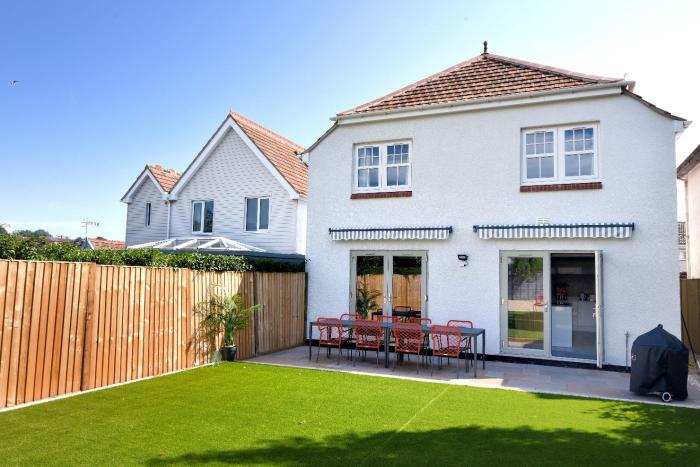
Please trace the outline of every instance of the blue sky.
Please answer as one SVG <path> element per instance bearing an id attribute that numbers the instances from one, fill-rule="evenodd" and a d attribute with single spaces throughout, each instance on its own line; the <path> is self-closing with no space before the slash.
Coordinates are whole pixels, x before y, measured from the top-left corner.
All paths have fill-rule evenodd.
<path id="1" fill-rule="evenodd" d="M 123 240 L 126 206 L 118 201 L 147 162 L 183 170 L 221 122 L 229 109 L 234 109 L 308 147 L 330 125 L 328 117 L 480 53 L 482 40 L 488 39 L 490 52 L 588 73 L 626 77 L 637 81 L 636 91 L 659 106 L 691 120 L 700 120 L 699 60 L 700 38 L 696 30 L 700 14 L 699 2 L 481 2 L 404 1 L 390 2 L 156 1 L 8 2 L 0 4 L 0 223 L 9 222 L 15 228 L 45 228 L 54 234 L 81 235 L 80 220 L 86 217 L 101 222 L 90 234 Z M 680 138 L 677 158 L 682 158 L 700 142 L 700 121 Z"/>

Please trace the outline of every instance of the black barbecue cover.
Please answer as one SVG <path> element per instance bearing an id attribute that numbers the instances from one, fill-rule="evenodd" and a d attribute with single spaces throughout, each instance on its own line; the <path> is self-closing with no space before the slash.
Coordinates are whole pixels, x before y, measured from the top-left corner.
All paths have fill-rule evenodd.
<path id="1" fill-rule="evenodd" d="M 656 328 L 638 337 L 634 342 L 632 348 L 630 387 L 630 391 L 639 394 L 669 392 L 675 400 L 685 400 L 687 396 L 687 384 L 689 352 L 685 345 L 677 338 L 662 328 L 659 324 Z"/>

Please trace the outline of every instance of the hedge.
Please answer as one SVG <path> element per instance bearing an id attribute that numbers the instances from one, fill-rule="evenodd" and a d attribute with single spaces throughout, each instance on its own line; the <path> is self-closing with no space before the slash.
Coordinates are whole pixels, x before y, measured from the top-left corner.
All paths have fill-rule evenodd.
<path id="1" fill-rule="evenodd" d="M 304 262 L 288 262 L 262 258 L 251 258 L 239 256 L 215 255 L 196 253 L 165 253 L 159 250 L 149 249 L 119 250 L 102 249 L 98 250 L 86 250 L 70 243 L 54 243 L 44 238 L 26 238 L 15 235 L 0 235 L 0 259 L 11 260 L 65 261 L 76 262 L 93 262 L 103 265 L 117 265 L 185 268 L 197 270 L 222 271 L 295 272 L 304 271 Z"/>

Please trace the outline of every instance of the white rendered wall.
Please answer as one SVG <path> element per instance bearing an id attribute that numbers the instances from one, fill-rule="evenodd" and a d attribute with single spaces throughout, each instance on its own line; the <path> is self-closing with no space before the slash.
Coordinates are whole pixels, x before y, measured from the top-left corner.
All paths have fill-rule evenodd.
<path id="1" fill-rule="evenodd" d="M 487 354 L 499 353 L 499 250 L 603 250 L 604 259 L 604 329 L 605 363 L 625 364 L 625 332 L 629 331 L 632 339 L 661 322 L 673 334 L 680 335 L 674 135 L 673 122 L 625 95 L 573 101 L 389 121 L 340 126 L 310 153 L 307 250 L 309 282 L 309 318 L 338 315 L 349 310 L 350 250 L 428 250 L 428 315 L 438 324 L 452 318 L 468 319 L 487 330 Z M 603 190 L 520 193 L 520 140 L 521 128 L 586 123 L 599 122 L 599 166 Z M 351 200 L 353 145 L 360 142 L 412 139 L 412 197 L 404 198 Z M 549 218 L 552 223 L 634 221 L 636 228 L 631 239 L 482 240 L 471 230 L 474 224 L 534 223 L 538 217 Z M 328 235 L 329 227 L 421 225 L 453 225 L 454 232 L 448 241 L 332 242 Z M 470 255 L 469 267 L 461 268 L 457 256 L 458 252 Z"/>

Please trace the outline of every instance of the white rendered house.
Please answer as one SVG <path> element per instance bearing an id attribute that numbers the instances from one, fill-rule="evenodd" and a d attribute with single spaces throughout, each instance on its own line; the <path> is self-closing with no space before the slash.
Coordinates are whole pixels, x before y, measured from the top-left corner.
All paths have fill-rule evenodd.
<path id="1" fill-rule="evenodd" d="M 356 310 L 359 287 L 378 291 L 371 314 L 430 317 L 435 324 L 463 318 L 486 330 L 487 354 L 612 365 L 626 364 L 626 343 L 660 323 L 671 332 L 680 336 L 675 174 L 675 138 L 689 123 L 657 108 L 633 93 L 634 82 L 581 74 L 486 53 L 378 99 L 335 115 L 332 127 L 304 153 L 309 165 L 308 248 L 309 320 Z"/>
<path id="2" fill-rule="evenodd" d="M 284 137 L 237 113 L 231 112 L 182 175 L 175 170 L 147 165 L 122 199 L 127 206 L 126 248 L 157 248 L 168 251 L 205 251 L 250 254 L 266 254 L 303 255 L 305 251 L 306 222 L 307 167 L 300 157 L 303 148 Z"/>

